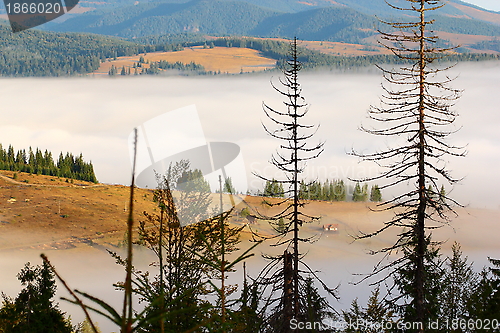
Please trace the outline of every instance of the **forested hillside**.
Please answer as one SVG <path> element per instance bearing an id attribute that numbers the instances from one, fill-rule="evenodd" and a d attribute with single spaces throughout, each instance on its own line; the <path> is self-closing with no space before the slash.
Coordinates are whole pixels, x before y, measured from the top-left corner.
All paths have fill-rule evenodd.
<path id="1" fill-rule="evenodd" d="M 269 18 L 262 21 L 257 28 L 249 32 L 250 35 L 266 37 L 279 37 L 292 38 L 296 36 L 301 39 L 306 40 L 318 40 L 342 42 L 353 43 L 363 43 L 362 39 L 376 34 L 376 29 L 379 24 L 375 18 L 348 8 L 334 7 L 319 9 L 290 14 L 284 14 Z"/>
<path id="2" fill-rule="evenodd" d="M 86 34 L 45 32 L 34 30 L 28 30 L 14 34 L 7 25 L 0 25 L 0 75 L 5 76 L 55 76 L 81 74 L 88 73 L 98 68 L 101 60 L 111 57 L 134 54 L 148 50 L 144 46 L 134 43 L 109 37 Z"/>
<path id="3" fill-rule="evenodd" d="M 402 60 L 392 55 L 388 54 L 356 56 L 338 56 L 330 55 L 302 47 L 298 47 L 299 53 L 298 58 L 305 68 L 311 69 L 321 67 L 326 67 L 342 69 L 346 69 L 384 63 L 402 63 Z M 260 51 L 264 56 L 276 59 L 278 60 L 278 66 L 282 66 L 288 55 L 289 43 L 284 41 L 280 41 L 267 39 L 239 38 L 219 38 L 208 43 L 215 46 L 230 47 L 246 47 Z M 448 62 L 469 61 L 500 60 L 500 55 L 477 53 L 460 53 L 447 55 L 444 61 Z M 204 43 L 193 43 L 189 45 L 201 45 Z"/>
<path id="4" fill-rule="evenodd" d="M 287 57 L 288 42 L 268 39 L 243 38 L 239 37 L 208 39 L 206 35 L 195 33 L 170 34 L 137 38 L 133 42 L 114 37 L 82 33 L 58 33 L 29 30 L 18 33 L 12 33 L 8 27 L 0 24 L 0 76 L 61 76 L 82 75 L 95 71 L 103 61 L 111 60 L 117 57 L 135 55 L 146 52 L 165 51 L 178 51 L 190 46 L 200 45 L 230 47 L 245 47 L 257 50 L 264 56 L 272 58 L 280 62 Z M 380 63 L 393 62 L 397 59 L 390 55 L 354 56 L 335 56 L 304 48 L 300 48 L 300 59 L 304 64 L 305 68 L 326 67 L 333 67 L 346 69 Z M 494 59 L 498 59 L 497 55 L 475 54 L 471 53 L 455 55 L 447 59 L 451 61 L 474 61 Z M 481 42 L 474 45 L 479 50 L 498 50 L 498 42 L 494 41 Z M 347 36 L 353 29 L 339 29 L 339 35 Z M 296 22 L 297 27 L 302 23 Z"/>
<path id="5" fill-rule="evenodd" d="M 198 32 L 215 35 L 243 35 L 256 28 L 261 21 L 269 17 L 278 15 L 279 13 L 242 2 L 229 2 L 217 0 L 213 1 L 194 1 L 184 4 L 149 3 L 126 6 L 114 9 L 97 10 L 83 14 L 51 28 L 56 31 L 70 31 L 87 32 L 131 38 L 169 33 Z"/>
<path id="6" fill-rule="evenodd" d="M 55 162 L 51 152 L 45 150 L 43 153 L 38 147 L 34 152 L 30 147 L 28 151 L 23 149 L 16 152 L 11 145 L 5 150 L 0 143 L 0 170 L 5 170 L 16 171 L 74 179 L 88 181 L 97 183 L 97 179 L 95 175 L 92 163 L 84 161 L 82 154 L 76 157 L 70 153 L 66 153 L 64 156 L 62 151 Z"/>
<path id="7" fill-rule="evenodd" d="M 131 38 L 144 37 L 154 35 L 186 33 L 199 33 L 218 36 L 239 35 L 262 37 L 279 37 L 290 38 L 295 37 L 305 40 L 318 40 L 357 43 L 363 43 L 364 38 L 375 35 L 379 23 L 370 8 L 387 7 L 384 2 L 376 1 L 372 4 L 346 1 L 347 6 L 331 5 L 327 8 L 314 8 L 294 13 L 286 13 L 261 7 L 241 1 L 208 0 L 197 0 L 181 4 L 163 3 L 144 3 L 116 8 L 99 9 L 76 16 L 62 23 L 48 25 L 53 30 L 87 32 Z M 453 6 L 446 6 L 434 14 L 436 19 L 435 30 L 453 33 L 494 36 L 500 35 L 500 13 L 498 19 L 499 25 L 469 18 Z M 384 16 L 391 16 L 390 12 L 384 12 Z"/>

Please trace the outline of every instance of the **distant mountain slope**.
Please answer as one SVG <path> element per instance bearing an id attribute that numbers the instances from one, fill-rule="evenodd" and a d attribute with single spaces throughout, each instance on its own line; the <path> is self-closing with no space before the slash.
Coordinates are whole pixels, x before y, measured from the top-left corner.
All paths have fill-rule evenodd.
<path id="1" fill-rule="evenodd" d="M 303 40 L 319 40 L 354 43 L 360 43 L 362 39 L 374 35 L 378 21 L 374 18 L 351 9 L 340 7 L 328 7 L 298 13 L 284 14 L 263 20 L 256 29 L 250 31 L 250 35 L 270 37 L 279 37 L 292 38 L 295 36 Z"/>
<path id="2" fill-rule="evenodd" d="M 105 36 L 73 33 L 58 33 L 29 30 L 13 34 L 10 27 L 5 24 L 0 23 L 0 76 L 53 76 L 82 74 L 90 72 L 98 68 L 100 64 L 100 60 L 110 57 L 144 52 L 145 47 L 130 42 Z"/>
<path id="3" fill-rule="evenodd" d="M 174 34 L 190 32 L 221 36 L 232 35 L 244 35 L 262 37 L 291 37 L 296 36 L 300 39 L 360 43 L 362 39 L 374 35 L 378 21 L 373 15 L 368 15 L 348 7 L 346 4 L 358 8 L 373 8 L 376 12 L 377 8 L 388 7 L 382 0 L 339 0 L 333 1 L 315 0 L 316 8 L 320 2 L 328 3 L 333 6 L 326 8 L 319 8 L 293 13 L 285 13 L 262 8 L 242 1 L 214 0 L 196 0 L 185 3 L 149 3 L 95 11 L 82 14 L 57 25 L 52 25 L 52 29 L 58 31 L 72 31 L 87 32 L 131 38 L 143 37 L 153 35 Z M 442 14 L 433 30 L 456 33 L 491 36 L 500 35 L 500 26 L 473 19 L 464 18 L 463 13 L 451 5 L 447 11 L 438 11 L 433 15 Z"/>
<path id="4" fill-rule="evenodd" d="M 368 15 L 376 15 L 384 17 L 395 15 L 402 15 L 395 10 L 389 7 L 384 0 L 235 0 L 254 4 L 255 5 L 280 11 L 297 12 L 321 7 L 340 6 L 344 6 L 361 12 Z M 445 15 L 455 17 L 459 17 L 480 20 L 500 25 L 500 12 L 492 12 L 465 2 L 458 0 L 450 0 L 440 11 L 440 15 Z M 404 6 L 405 0 L 390 0 L 389 2 L 396 6 Z"/>
<path id="5" fill-rule="evenodd" d="M 89 32 L 126 37 L 140 37 L 144 36 L 170 33 L 197 32 L 220 35 L 229 34 L 244 34 L 257 27 L 260 22 L 269 17 L 279 15 L 280 13 L 242 2 L 232 1 L 216 1 L 196 0 L 184 4 L 152 3 L 133 5 L 110 10 L 99 10 L 83 14 L 51 28 L 56 31 L 72 31 Z"/>
<path id="6" fill-rule="evenodd" d="M 451 2 L 450 5 L 458 9 L 463 13 L 465 18 L 474 19 L 480 20 L 495 24 L 500 25 L 500 12 L 496 12 L 486 11 L 478 7 L 467 4 L 460 1 L 455 2 Z"/>

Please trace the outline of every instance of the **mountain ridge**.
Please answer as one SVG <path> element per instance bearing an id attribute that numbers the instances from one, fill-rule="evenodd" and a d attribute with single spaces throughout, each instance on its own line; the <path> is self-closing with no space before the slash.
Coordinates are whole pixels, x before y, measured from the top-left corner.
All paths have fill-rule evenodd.
<path id="1" fill-rule="evenodd" d="M 65 32 L 87 32 L 129 38 L 135 38 L 156 35 L 191 32 L 217 36 L 240 36 L 290 38 L 296 36 L 301 39 L 356 43 L 362 43 L 362 40 L 376 34 L 376 30 L 380 23 L 376 18 L 352 7 L 353 0 L 338 0 L 334 1 L 318 0 L 315 8 L 297 12 L 282 12 L 257 6 L 251 2 L 263 3 L 265 0 L 217 0 L 213 1 L 195 0 L 182 3 L 152 2 L 109 9 L 101 9 L 82 14 L 58 24 L 53 23 L 47 27 L 54 31 Z M 439 31 L 475 35 L 500 36 L 500 13 L 496 14 L 465 6 L 460 2 L 454 2 L 447 11 L 436 12 L 433 17 L 438 19 Z M 326 1 L 332 6 L 326 7 L 318 6 L 321 1 Z M 381 5 L 379 0 L 371 3 L 371 9 Z M 369 0 L 359 0 L 356 6 L 360 7 Z M 490 23 L 485 20 L 480 20 L 474 17 L 482 17 L 498 24 Z M 391 19 L 402 20 L 400 16 Z"/>

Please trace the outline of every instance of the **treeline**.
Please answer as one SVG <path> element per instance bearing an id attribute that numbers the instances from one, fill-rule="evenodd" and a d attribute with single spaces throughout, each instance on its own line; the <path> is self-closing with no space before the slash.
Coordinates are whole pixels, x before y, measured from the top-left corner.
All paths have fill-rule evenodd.
<path id="1" fill-rule="evenodd" d="M 222 36 L 233 35 L 249 35 L 263 21 L 269 17 L 281 14 L 277 12 L 269 10 L 240 1 L 190 1 L 182 3 L 169 3 L 163 2 L 137 3 L 132 5 L 109 9 L 96 10 L 82 14 L 59 24 L 53 28 L 63 31 L 80 31 L 131 38 L 165 34 L 174 34 L 186 32 L 199 32 L 206 35 Z"/>
<path id="2" fill-rule="evenodd" d="M 487 41 L 482 41 L 471 45 L 472 48 L 480 50 L 492 50 L 498 52 L 500 52 L 500 40 L 497 38 L 493 39 L 495 40 Z"/>
<path id="3" fill-rule="evenodd" d="M 395 64 L 404 64 L 401 60 L 394 55 L 388 55 L 384 54 L 359 56 L 339 56 L 331 55 L 308 49 L 300 46 L 298 49 L 299 54 L 298 59 L 303 65 L 304 68 L 311 69 L 325 67 L 340 69 L 346 69 L 370 66 L 376 64 L 392 63 Z M 261 39 L 230 37 L 224 37 L 208 42 L 200 42 L 190 43 L 189 46 L 194 46 L 207 45 L 209 46 L 249 48 L 259 51 L 264 56 L 272 58 L 277 60 L 277 66 L 282 67 L 288 56 L 289 42 L 280 41 L 268 39 Z M 448 55 L 442 60 L 448 62 L 475 61 L 500 60 L 500 55 L 481 53 L 458 53 Z"/>
<path id="4" fill-rule="evenodd" d="M 473 263 L 463 254 L 460 244 L 455 242 L 452 247 L 452 254 L 446 257 L 438 252 L 438 266 L 431 271 L 432 277 L 426 286 L 434 292 L 426 298 L 432 308 L 427 315 L 432 319 L 429 329 L 424 332 L 463 332 L 472 333 L 500 331 L 500 260 L 489 258 L 490 267 L 485 267 L 479 272 L 474 270 Z M 372 292 L 365 307 L 360 304 L 357 298 L 353 300 L 349 309 L 342 312 L 341 318 L 345 325 L 335 332 L 349 333 L 356 332 L 419 332 L 400 316 L 396 306 L 388 306 L 383 295 L 384 291 L 377 287 Z M 374 330 L 355 330 L 350 327 L 349 323 L 367 323 L 385 328 Z"/>
<path id="5" fill-rule="evenodd" d="M 38 147 L 34 152 L 31 147 L 27 151 L 23 149 L 16 152 L 10 144 L 7 150 L 3 149 L 2 144 L 0 144 L 0 169 L 14 171 L 53 176 L 67 178 L 86 181 L 97 183 L 97 179 L 95 175 L 92 163 L 84 161 L 82 154 L 76 157 L 69 152 L 64 155 L 61 151 L 56 163 L 54 160 L 51 152 L 45 150 L 43 153 Z"/>
<path id="6" fill-rule="evenodd" d="M 303 181 L 300 183 L 299 192 L 299 198 L 303 200 L 339 201 L 344 201 L 351 200 L 355 202 L 365 202 L 369 200 L 373 202 L 382 202 L 382 195 L 380 189 L 376 184 L 371 187 L 370 192 L 368 192 L 368 185 L 364 184 L 356 183 L 354 187 L 350 186 L 346 186 L 344 180 L 327 180 L 323 182 L 317 180 L 309 183 Z M 283 187 L 283 183 L 274 179 L 266 181 L 263 191 L 261 195 L 267 197 L 286 197 L 287 193 Z"/>
<path id="7" fill-rule="evenodd" d="M 121 75 L 156 75 L 160 74 L 164 70 L 176 70 L 186 72 L 192 72 L 198 74 L 206 74 L 208 73 L 202 65 L 192 62 L 185 64 L 179 61 L 175 62 L 169 62 L 164 60 L 149 62 L 150 61 L 145 61 L 143 57 L 141 56 L 138 62 L 135 63 L 131 66 L 123 66 L 119 69 L 113 65 L 108 72 L 108 75 L 113 76 L 120 74 Z M 149 67 L 143 66 L 146 63 Z"/>
<path id="8" fill-rule="evenodd" d="M 13 34 L 8 26 L 0 24 L 0 76 L 66 76 L 87 74 L 97 70 L 102 62 L 119 57 L 161 51 L 169 52 L 182 50 L 190 46 L 251 48 L 260 52 L 264 56 L 277 60 L 278 66 L 282 66 L 287 54 L 289 43 L 275 40 L 234 37 L 219 38 L 211 41 L 197 34 L 174 34 L 142 38 L 132 41 L 111 37 L 80 33 L 58 33 L 29 30 Z M 322 67 L 345 69 L 369 66 L 375 64 L 400 62 L 394 55 L 346 56 L 338 56 L 326 54 L 304 48 L 299 48 L 299 59 L 306 69 Z M 202 70 L 197 64 L 196 69 L 192 69 L 193 64 L 157 63 L 152 68 L 143 74 L 157 74 L 159 69 L 170 68 L 192 71 L 202 75 L 209 74 L 218 74 Z M 446 62 L 496 60 L 500 59 L 498 55 L 486 54 L 463 53 L 446 56 Z M 472 46 L 478 49 L 498 49 L 498 42 L 492 41 L 479 43 Z M 121 74 L 121 70 L 115 67 L 114 74 Z M 140 75 L 142 70 L 137 70 Z"/>
<path id="9" fill-rule="evenodd" d="M 8 26 L 0 23 L 0 76 L 69 76 L 89 73 L 97 70 L 102 62 L 122 56 L 129 56 L 158 51 L 175 51 L 183 49 L 183 46 L 178 44 L 144 45 L 112 37 L 80 33 L 58 33 L 38 31 L 29 29 L 18 33 L 13 33 Z"/>
<path id="10" fill-rule="evenodd" d="M 474 20 L 467 18 L 461 18 L 438 15 L 440 16 L 431 16 L 429 16 L 435 20 L 432 27 L 436 31 L 443 31 L 458 34 L 478 35 L 493 36 L 500 36 L 500 25 L 493 24 L 478 20 Z"/>

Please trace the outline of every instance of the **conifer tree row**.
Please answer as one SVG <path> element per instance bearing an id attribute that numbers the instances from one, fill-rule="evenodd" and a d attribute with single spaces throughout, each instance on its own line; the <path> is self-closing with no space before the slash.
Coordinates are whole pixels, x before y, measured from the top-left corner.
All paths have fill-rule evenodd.
<path id="1" fill-rule="evenodd" d="M 92 163 L 84 161 L 82 154 L 76 157 L 68 151 L 65 155 L 61 152 L 56 162 L 53 158 L 52 153 L 46 150 L 43 152 L 37 147 L 34 152 L 31 146 L 27 151 L 24 149 L 15 151 L 11 144 L 6 151 L 0 143 L 0 170 L 6 170 L 23 172 L 67 178 L 93 182 L 97 184 L 97 179 L 95 175 Z"/>
<path id="2" fill-rule="evenodd" d="M 302 200 L 340 201 L 347 201 L 348 199 L 357 202 L 364 202 L 368 201 L 377 202 L 382 202 L 382 196 L 379 186 L 375 184 L 371 188 L 369 196 L 368 193 L 368 184 L 361 185 L 357 183 L 352 192 L 352 196 L 348 196 L 351 192 L 350 190 L 343 180 L 326 180 L 323 182 L 317 180 L 309 183 L 301 180 L 299 187 L 299 198 Z M 285 193 L 282 184 L 278 181 L 274 179 L 266 181 L 262 195 L 266 197 L 279 197 L 283 198 Z"/>

